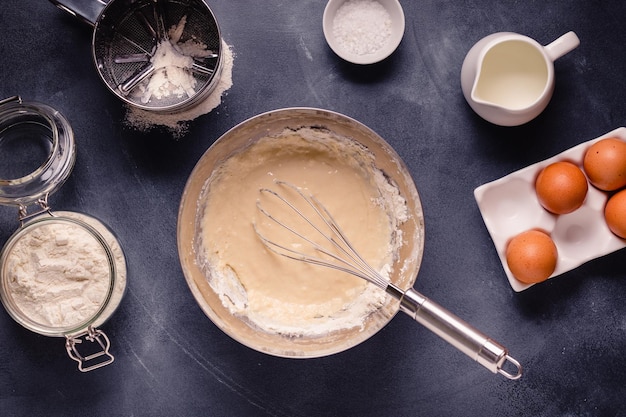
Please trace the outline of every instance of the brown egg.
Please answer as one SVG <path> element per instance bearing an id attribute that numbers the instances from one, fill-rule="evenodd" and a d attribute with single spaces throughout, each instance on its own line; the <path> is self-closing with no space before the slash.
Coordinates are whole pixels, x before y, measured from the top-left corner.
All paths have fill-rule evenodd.
<path id="1" fill-rule="evenodd" d="M 570 162 L 564 161 L 559 161 L 546 166 L 539 174 L 536 180 L 535 188 L 538 199 L 541 205 L 547 210 L 556 214 L 564 214 L 569 213 L 579 208 L 584 202 L 588 189 L 587 179 L 581 169 L 576 165 Z"/>
<path id="2" fill-rule="evenodd" d="M 610 230 L 616 235 L 626 240 L 626 189 L 624 189 L 611 196 L 606 204 L 604 213 L 606 222 Z"/>
<path id="3" fill-rule="evenodd" d="M 607 138 L 599 141 L 590 146 L 585 154 L 583 162 L 583 167 L 591 183 L 596 187 L 605 191 L 612 191 L 620 188 L 626 186 L 626 142 L 618 138 Z"/>
<path id="4" fill-rule="evenodd" d="M 524 283 L 529 284 L 541 282 L 549 278 L 556 268 L 558 254 L 556 246 L 550 236 L 545 232 L 538 230 L 530 230 L 521 233 L 512 238 L 507 244 L 506 253 L 506 258 L 508 266 L 515 278 Z"/>

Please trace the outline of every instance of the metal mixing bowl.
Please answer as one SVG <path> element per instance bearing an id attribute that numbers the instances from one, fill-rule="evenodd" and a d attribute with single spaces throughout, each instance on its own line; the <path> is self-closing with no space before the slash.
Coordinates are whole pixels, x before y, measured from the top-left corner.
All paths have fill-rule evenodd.
<path id="1" fill-rule="evenodd" d="M 344 115 L 325 110 L 309 108 L 287 108 L 261 114 L 245 121 L 228 131 L 213 144 L 198 161 L 186 184 L 179 208 L 177 235 L 180 260 L 185 277 L 194 297 L 207 316 L 224 332 L 246 346 L 271 355 L 292 358 L 308 358 L 329 355 L 351 348 L 372 336 L 388 323 L 399 309 L 399 303 L 391 298 L 379 309 L 368 316 L 363 329 L 351 329 L 332 333 L 319 337 L 291 337 L 279 334 L 263 332 L 233 314 L 223 306 L 219 297 L 209 285 L 209 281 L 198 260 L 197 244 L 200 233 L 200 221 L 202 213 L 202 194 L 213 171 L 232 155 L 265 136 L 280 133 L 286 128 L 323 127 L 341 136 L 354 140 L 368 148 L 374 155 L 377 168 L 384 172 L 399 189 L 407 204 L 409 219 L 401 225 L 405 242 L 395 263 L 391 278 L 392 282 L 404 289 L 412 287 L 421 263 L 424 241 L 423 211 L 416 187 L 403 161 L 387 142 L 373 131 L 361 123 Z"/>

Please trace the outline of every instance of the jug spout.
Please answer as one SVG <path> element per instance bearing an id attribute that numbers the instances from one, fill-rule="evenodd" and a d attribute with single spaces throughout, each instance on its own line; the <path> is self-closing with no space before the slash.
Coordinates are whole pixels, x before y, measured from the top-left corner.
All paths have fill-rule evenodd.
<path id="1" fill-rule="evenodd" d="M 537 107 L 541 111 L 552 93 L 553 68 L 543 51 L 543 47 L 535 42 L 519 35 L 512 35 L 502 38 L 486 47 L 481 54 L 477 63 L 477 68 L 473 85 L 471 89 L 470 100 L 485 113 L 499 124 L 509 124 L 512 119 L 526 122 L 537 115 Z"/>
<path id="2" fill-rule="evenodd" d="M 549 86 L 539 80 L 535 80 L 534 83 L 528 82 L 513 82 L 509 83 L 504 81 L 495 82 L 493 78 L 485 77 L 481 78 L 479 73 L 472 89 L 470 98 L 475 104 L 490 109 L 490 111 L 496 111 L 510 113 L 521 113 L 529 110 L 533 108 L 549 90 Z"/>
<path id="3" fill-rule="evenodd" d="M 512 112 L 516 110 L 511 107 L 507 107 L 505 104 L 507 103 L 496 102 L 483 97 L 476 93 L 477 86 L 478 82 L 475 85 L 473 90 L 471 94 L 471 99 L 475 104 L 483 107 L 493 112 L 495 111 L 504 112 Z"/>
<path id="4" fill-rule="evenodd" d="M 526 77 L 506 72 L 506 76 L 499 76 L 493 72 L 494 68 L 480 68 L 470 94 L 470 104 L 482 117 L 498 125 L 505 126 L 514 126 L 524 124 L 539 115 L 546 106 L 552 94 L 553 84 L 546 81 L 546 77 L 537 76 L 533 77 Z"/>

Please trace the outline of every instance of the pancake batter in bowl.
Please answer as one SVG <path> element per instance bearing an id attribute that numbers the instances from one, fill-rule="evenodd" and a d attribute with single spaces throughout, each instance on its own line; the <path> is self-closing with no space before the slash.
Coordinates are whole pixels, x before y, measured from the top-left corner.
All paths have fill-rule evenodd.
<path id="1" fill-rule="evenodd" d="M 313 195 L 326 206 L 351 242 L 366 260 L 387 278 L 403 239 L 397 225 L 407 219 L 406 204 L 399 192 L 374 165 L 374 158 L 362 145 L 321 128 L 304 127 L 297 130 L 287 129 L 279 135 L 264 137 L 225 161 L 208 180 L 200 202 L 200 238 L 196 245 L 199 263 L 203 268 L 211 286 L 226 308 L 252 325 L 266 332 L 312 337 L 346 329 L 363 327 L 368 315 L 382 306 L 387 298 L 385 292 L 361 279 L 345 273 L 284 258 L 267 249 L 254 231 L 253 223 L 270 239 L 289 245 L 291 237 L 262 215 L 257 208 L 257 200 L 276 217 L 291 222 L 298 216 L 265 200 L 259 189 L 268 188 L 289 196 L 288 190 L 276 184 L 276 180 L 286 181 Z"/>

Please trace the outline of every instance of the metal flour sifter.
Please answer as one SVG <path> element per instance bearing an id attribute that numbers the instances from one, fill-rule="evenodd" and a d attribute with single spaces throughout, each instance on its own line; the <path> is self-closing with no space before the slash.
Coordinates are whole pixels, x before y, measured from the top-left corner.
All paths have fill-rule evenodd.
<path id="1" fill-rule="evenodd" d="M 154 112 L 175 113 L 189 109 L 207 97 L 218 83 L 222 65 L 222 46 L 219 26 L 211 10 L 203 0 L 93 0 L 86 1 L 74 0 L 49 0 L 56 6 L 93 26 L 92 55 L 97 70 L 108 89 L 128 105 Z"/>

